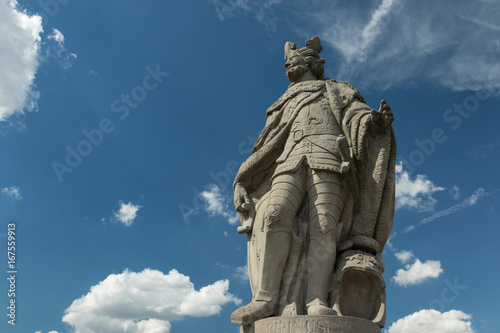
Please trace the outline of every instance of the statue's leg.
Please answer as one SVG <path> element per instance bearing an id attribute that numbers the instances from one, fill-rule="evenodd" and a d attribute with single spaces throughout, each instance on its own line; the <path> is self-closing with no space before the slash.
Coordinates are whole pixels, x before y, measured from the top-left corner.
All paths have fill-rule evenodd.
<path id="1" fill-rule="evenodd" d="M 308 175 L 309 211 L 309 243 L 307 255 L 307 268 L 306 301 L 309 315 L 332 315 L 336 314 L 334 310 L 328 307 L 328 298 L 330 283 L 336 259 L 336 248 L 338 239 L 338 225 L 345 199 L 345 189 L 343 177 L 339 174 L 328 171 L 318 170 L 310 170 Z"/>
<path id="2" fill-rule="evenodd" d="M 276 310 L 283 270 L 288 258 L 294 219 L 305 193 L 306 180 L 305 167 L 300 167 L 297 171 L 290 173 L 285 173 L 275 176 L 272 182 L 269 203 L 264 208 L 264 227 L 263 232 L 265 233 L 264 242 L 260 256 L 260 275 L 257 289 L 252 302 L 235 311 L 231 316 L 231 321 L 236 324 L 247 325 L 257 320 L 274 315 Z"/>

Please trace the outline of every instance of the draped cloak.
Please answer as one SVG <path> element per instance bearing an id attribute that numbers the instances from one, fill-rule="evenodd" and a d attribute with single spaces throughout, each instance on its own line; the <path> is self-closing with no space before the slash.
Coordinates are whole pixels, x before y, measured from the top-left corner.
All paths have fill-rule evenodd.
<path id="1" fill-rule="evenodd" d="M 338 171 L 345 174 L 347 186 L 347 199 L 344 205 L 338 229 L 337 240 L 339 244 L 347 242 L 354 236 L 360 235 L 376 240 L 378 244 L 377 253 L 381 253 L 389 237 L 392 227 L 394 213 L 396 144 L 392 126 L 379 135 L 370 129 L 373 124 L 370 116 L 372 109 L 368 107 L 360 93 L 348 83 L 328 79 L 324 80 L 314 80 L 291 84 L 287 90 L 267 111 L 267 119 L 266 124 L 252 151 L 252 155 L 242 164 L 233 184 L 239 183 L 246 188 L 253 205 L 252 213 L 245 218 L 240 215 L 243 224 L 249 226 L 246 231 L 248 238 L 248 259 L 250 282 L 255 296 L 261 271 L 260 256 L 266 241 L 262 214 L 268 200 L 272 177 L 277 164 L 276 161 L 283 151 L 293 122 L 302 108 L 322 95 L 327 98 L 331 111 L 347 140 L 351 157 L 348 168 Z M 304 200 L 297 214 L 289 257 L 282 276 L 279 314 L 302 314 L 305 307 L 303 293 L 306 270 L 305 255 L 307 248 L 307 200 Z M 290 311 L 290 304 L 294 305 Z"/>

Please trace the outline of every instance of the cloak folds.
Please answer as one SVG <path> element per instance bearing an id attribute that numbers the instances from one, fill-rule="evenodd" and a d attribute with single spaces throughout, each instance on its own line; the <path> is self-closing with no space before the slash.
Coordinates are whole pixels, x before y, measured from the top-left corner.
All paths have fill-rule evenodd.
<path id="1" fill-rule="evenodd" d="M 253 205 L 252 213 L 249 218 L 242 218 L 248 238 L 248 260 L 250 280 L 254 296 L 260 273 L 260 254 L 266 241 L 264 232 L 263 211 L 267 205 L 272 176 L 276 167 L 276 161 L 283 150 L 293 122 L 302 108 L 322 95 L 327 98 L 332 112 L 348 142 L 353 163 L 345 175 L 348 183 L 347 198 L 339 225 L 338 235 L 339 245 L 337 254 L 338 258 L 343 246 L 359 238 L 375 240 L 372 245 L 375 254 L 381 253 L 391 231 L 394 211 L 396 145 L 392 127 L 381 134 L 374 134 L 370 127 L 372 109 L 368 107 L 360 93 L 348 83 L 328 79 L 302 82 L 290 85 L 288 89 L 267 111 L 267 122 L 252 151 L 252 155 L 242 164 L 233 184 L 241 183 L 247 190 Z M 279 315 L 286 313 L 290 315 L 304 313 L 303 283 L 306 272 L 305 254 L 307 247 L 307 200 L 304 201 L 296 216 L 295 227 L 290 254 L 282 277 Z"/>

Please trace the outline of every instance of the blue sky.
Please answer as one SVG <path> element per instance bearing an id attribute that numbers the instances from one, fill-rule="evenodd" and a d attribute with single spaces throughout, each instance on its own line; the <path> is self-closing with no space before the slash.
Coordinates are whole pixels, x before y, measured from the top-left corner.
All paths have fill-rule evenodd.
<path id="1" fill-rule="evenodd" d="M 246 238 L 237 234 L 231 187 L 238 166 L 247 157 L 265 122 L 265 111 L 289 86 L 284 72 L 283 45 L 288 40 L 300 45 L 316 34 L 323 40 L 326 76 L 349 82 L 358 88 L 373 109 L 385 98 L 395 114 L 394 126 L 398 143 L 397 204 L 393 233 L 384 254 L 388 301 L 386 333 L 441 332 L 499 332 L 497 267 L 495 256 L 500 228 L 499 214 L 500 84 L 500 3 L 491 0 L 451 1 L 382 0 L 369 3 L 364 1 L 198 0 L 186 1 L 0 0 L 0 248 L 6 254 L 9 221 L 16 221 L 16 326 L 8 324 L 9 284 L 5 278 L 0 280 L 0 302 L 5 312 L 0 323 L 0 332 L 165 332 L 238 332 L 238 327 L 229 322 L 230 313 L 252 298 L 245 272 Z M 3 254 L 2 275 L 8 277 L 7 257 Z"/>

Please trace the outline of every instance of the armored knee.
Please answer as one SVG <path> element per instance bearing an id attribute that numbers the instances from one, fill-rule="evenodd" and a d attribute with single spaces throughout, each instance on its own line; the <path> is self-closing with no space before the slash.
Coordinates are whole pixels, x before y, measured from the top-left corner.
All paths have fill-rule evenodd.
<path id="1" fill-rule="evenodd" d="M 294 211 L 291 212 L 291 207 L 285 203 L 281 200 L 275 200 L 271 199 L 264 211 L 264 224 L 265 228 L 269 231 L 278 231 L 276 230 L 290 231 L 292 226 L 293 217 Z"/>
<path id="2" fill-rule="evenodd" d="M 317 239 L 324 240 L 322 239 L 335 240 L 336 238 L 337 228 L 338 224 L 335 218 L 330 213 L 318 213 L 310 217 L 310 239 Z"/>

